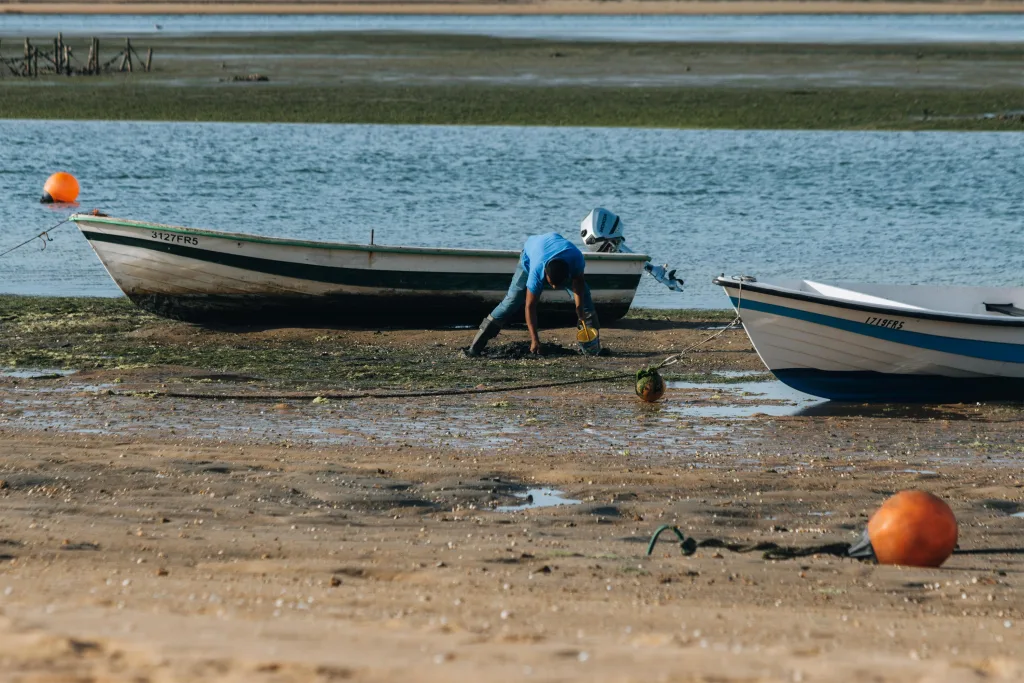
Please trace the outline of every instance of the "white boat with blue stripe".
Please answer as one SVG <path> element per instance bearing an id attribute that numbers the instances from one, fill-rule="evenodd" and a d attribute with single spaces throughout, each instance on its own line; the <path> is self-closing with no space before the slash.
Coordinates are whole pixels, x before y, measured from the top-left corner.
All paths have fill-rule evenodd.
<path id="1" fill-rule="evenodd" d="M 827 284 L 806 280 L 759 281 L 752 277 L 721 277 L 713 281 L 725 289 L 762 361 L 777 378 L 799 391 L 832 400 L 879 402 L 956 402 L 990 400 L 1024 400 L 1024 288 L 857 284 L 843 283 Z"/>

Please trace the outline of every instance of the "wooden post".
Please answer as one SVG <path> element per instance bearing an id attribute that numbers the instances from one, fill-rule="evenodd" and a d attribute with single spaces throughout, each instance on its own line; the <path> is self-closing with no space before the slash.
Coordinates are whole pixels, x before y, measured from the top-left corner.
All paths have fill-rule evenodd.
<path id="1" fill-rule="evenodd" d="M 100 74 L 100 47 L 98 38 L 93 38 L 93 42 L 95 47 L 94 70 L 96 74 Z"/>
<path id="2" fill-rule="evenodd" d="M 151 69 L 153 52 L 152 48 L 147 49 L 147 54 L 145 66 L 145 71 L 150 73 Z"/>
<path id="3" fill-rule="evenodd" d="M 30 67 L 31 51 L 32 47 L 29 38 L 25 38 L 24 45 L 24 56 L 23 75 L 28 76 L 30 75 Z"/>
<path id="4" fill-rule="evenodd" d="M 57 74 L 59 75 L 63 73 L 64 69 L 64 58 L 65 54 L 63 37 L 62 33 L 58 33 L 57 40 L 57 53 L 55 57 L 57 64 Z"/>
<path id="5" fill-rule="evenodd" d="M 58 46 L 59 42 L 57 38 L 54 38 L 53 43 L 53 54 L 52 59 L 56 72 L 59 73 L 60 71 L 59 61 L 60 59 L 59 55 Z"/>
<path id="6" fill-rule="evenodd" d="M 65 69 L 65 76 L 72 76 L 73 68 L 71 62 L 72 53 L 72 49 L 70 45 L 64 45 L 64 54 L 63 61 Z"/>
<path id="7" fill-rule="evenodd" d="M 94 47 L 93 42 L 94 41 L 90 40 L 89 48 L 89 52 L 87 62 L 85 69 L 85 74 L 93 74 Z"/>
<path id="8" fill-rule="evenodd" d="M 131 38 L 125 38 L 125 51 L 124 56 L 121 57 L 121 68 L 117 71 L 123 71 L 127 68 L 129 75 L 131 72 Z"/>
<path id="9" fill-rule="evenodd" d="M 38 64 L 39 50 L 37 46 L 33 46 L 33 77 L 39 77 Z"/>

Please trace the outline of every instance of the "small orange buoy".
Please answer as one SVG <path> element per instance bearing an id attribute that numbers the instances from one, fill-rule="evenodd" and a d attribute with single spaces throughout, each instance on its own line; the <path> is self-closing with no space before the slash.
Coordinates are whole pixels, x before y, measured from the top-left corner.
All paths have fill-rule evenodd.
<path id="1" fill-rule="evenodd" d="M 665 383 L 655 367 L 650 367 L 637 372 L 635 390 L 636 394 L 644 401 L 650 403 L 656 402 L 664 395 L 666 388 Z"/>
<path id="2" fill-rule="evenodd" d="M 58 172 L 51 175 L 47 180 L 44 186 L 44 192 L 40 202 L 43 203 L 72 203 L 77 199 L 79 192 L 79 184 L 75 177 L 68 173 L 64 172 Z"/>
<path id="3" fill-rule="evenodd" d="M 901 491 L 888 499 L 870 518 L 863 539 L 848 552 L 853 557 L 873 558 L 880 564 L 885 564 L 927 567 L 939 567 L 952 553 L 958 540 L 958 528 L 955 516 L 947 504 L 932 494 L 917 490 Z"/>

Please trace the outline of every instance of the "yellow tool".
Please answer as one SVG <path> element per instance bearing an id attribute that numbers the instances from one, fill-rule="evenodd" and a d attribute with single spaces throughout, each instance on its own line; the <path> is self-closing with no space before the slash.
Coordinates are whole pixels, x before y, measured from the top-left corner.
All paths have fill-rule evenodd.
<path id="1" fill-rule="evenodd" d="M 576 338 L 582 352 L 588 355 L 599 355 L 601 348 L 598 330 L 587 326 L 586 322 L 581 320 L 580 323 L 582 327 L 577 332 Z"/>
<path id="2" fill-rule="evenodd" d="M 581 319 L 582 328 L 577 331 L 577 341 L 581 343 L 589 343 L 594 341 L 598 336 L 598 331 L 588 327 L 585 321 Z"/>

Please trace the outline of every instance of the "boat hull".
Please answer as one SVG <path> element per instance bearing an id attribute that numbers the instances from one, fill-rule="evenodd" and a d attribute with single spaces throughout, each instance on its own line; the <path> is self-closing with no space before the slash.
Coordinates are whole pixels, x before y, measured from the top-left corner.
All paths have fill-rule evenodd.
<path id="1" fill-rule="evenodd" d="M 876 298 L 866 297 L 867 302 L 839 301 L 782 290 L 770 285 L 720 278 L 715 281 L 724 287 L 763 363 L 783 382 L 800 391 L 832 400 L 874 402 L 952 402 L 994 400 L 1024 400 L 1024 319 L 972 314 L 943 314 L 916 306 L 888 305 Z M 978 290 L 980 298 L 999 300 L 1021 295 L 1020 290 Z"/>
<path id="2" fill-rule="evenodd" d="M 192 229 L 102 217 L 74 216 L 74 220 L 119 288 L 137 305 L 158 315 L 206 324 L 282 325 L 295 324 L 335 327 L 370 326 L 475 325 L 503 299 L 520 254 L 512 251 L 415 248 L 309 242 Z M 646 261 L 645 255 L 587 255 L 587 278 L 599 316 L 606 323 L 622 317 L 630 307 Z M 542 324 L 573 324 L 576 319 L 574 304 L 565 292 L 547 292 L 541 298 L 540 316 Z"/>
<path id="3" fill-rule="evenodd" d="M 135 305 L 158 316 L 207 325 L 250 325 L 342 328 L 379 327 L 417 327 L 477 325 L 494 309 L 497 301 L 463 296 L 354 294 L 298 295 L 161 294 L 132 292 L 126 294 Z M 545 302 L 539 312 L 539 324 L 543 327 L 568 326 L 577 323 L 575 307 L 566 298 L 565 302 Z M 604 303 L 597 305 L 598 315 L 603 324 L 619 320 L 629 311 L 630 303 Z"/>

